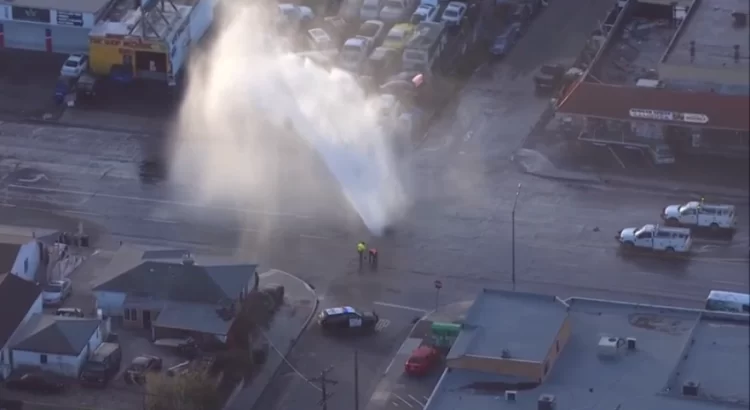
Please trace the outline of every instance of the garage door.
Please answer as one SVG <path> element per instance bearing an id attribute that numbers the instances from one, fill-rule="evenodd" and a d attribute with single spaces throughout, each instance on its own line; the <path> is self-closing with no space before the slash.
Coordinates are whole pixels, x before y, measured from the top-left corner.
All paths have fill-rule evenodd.
<path id="1" fill-rule="evenodd" d="M 32 50 L 36 50 L 45 51 L 45 30 L 48 26 L 40 24 L 26 23 L 6 21 L 2 23 L 4 25 L 5 43 L 5 47 Z"/>
<path id="2" fill-rule="evenodd" d="M 52 41 L 52 51 L 59 53 L 63 53 L 67 54 L 74 53 L 88 53 L 89 40 L 88 35 L 88 30 L 86 29 L 75 27 L 59 27 L 51 27 Z"/>

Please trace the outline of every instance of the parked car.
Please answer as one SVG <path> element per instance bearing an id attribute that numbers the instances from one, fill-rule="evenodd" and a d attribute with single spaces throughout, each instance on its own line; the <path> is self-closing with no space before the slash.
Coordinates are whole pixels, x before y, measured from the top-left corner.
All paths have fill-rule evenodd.
<path id="1" fill-rule="evenodd" d="M 72 281 L 69 279 L 59 280 L 51 281 L 43 287 L 42 297 L 44 306 L 58 305 L 64 302 L 64 300 L 68 298 L 72 292 Z"/>
<path id="2" fill-rule="evenodd" d="M 314 28 L 307 31 L 307 37 L 308 45 L 311 50 L 322 51 L 326 51 L 336 49 L 337 47 L 332 37 L 324 30 L 320 28 Z"/>
<path id="3" fill-rule="evenodd" d="M 520 37 L 520 30 L 521 26 L 520 23 L 512 23 L 506 28 L 504 32 L 495 38 L 490 49 L 491 54 L 496 57 L 503 57 L 509 53 Z"/>
<path id="4" fill-rule="evenodd" d="M 55 313 L 56 316 L 71 317 L 83 318 L 85 316 L 82 309 L 78 308 L 64 307 L 66 308 L 58 308 Z"/>
<path id="5" fill-rule="evenodd" d="M 13 390 L 19 390 L 33 393 L 48 394 L 60 394 L 64 392 L 65 386 L 63 383 L 51 376 L 41 372 L 24 372 L 17 375 L 12 375 L 5 383 L 6 388 Z"/>
<path id="6" fill-rule="evenodd" d="M 409 24 L 416 25 L 423 22 L 433 22 L 437 20 L 438 16 L 438 8 L 431 4 L 420 4 L 414 12 L 409 20 Z"/>
<path id="7" fill-rule="evenodd" d="M 385 23 L 375 20 L 368 20 L 361 25 L 355 37 L 363 38 L 368 40 L 370 48 L 368 53 L 381 44 L 387 34 Z"/>
<path id="8" fill-rule="evenodd" d="M 664 144 L 658 144 L 654 146 L 649 146 L 648 151 L 654 164 L 659 165 L 669 165 L 675 163 L 675 158 L 673 153 L 671 149 L 668 145 Z"/>
<path id="9" fill-rule="evenodd" d="M 122 351 L 119 344 L 105 342 L 100 345 L 83 365 L 79 379 L 83 386 L 98 387 L 105 387 L 110 380 L 118 373 L 121 367 L 122 355 Z"/>
<path id="10" fill-rule="evenodd" d="M 70 54 L 61 67 L 60 74 L 64 76 L 74 77 L 78 77 L 86 71 L 88 67 L 88 56 L 81 54 Z"/>
<path id="11" fill-rule="evenodd" d="M 343 69 L 354 73 L 358 73 L 369 54 L 370 47 L 370 43 L 367 39 L 360 37 L 355 37 L 346 41 L 339 55 L 339 66 Z"/>
<path id="12" fill-rule="evenodd" d="M 380 12 L 380 20 L 389 24 L 395 24 L 406 20 L 414 10 L 416 4 L 415 4 L 414 0 L 386 0 L 384 6 Z"/>
<path id="13" fill-rule="evenodd" d="M 367 20 L 373 20 L 379 18 L 380 12 L 384 6 L 385 0 L 364 0 L 361 7 L 359 14 L 360 20 L 364 21 Z"/>
<path id="14" fill-rule="evenodd" d="M 142 355 L 135 358 L 128 367 L 124 375 L 126 383 L 131 384 L 135 383 L 139 384 L 143 384 L 145 381 L 146 374 L 150 372 L 157 372 L 162 370 L 162 359 L 159 357 L 151 355 Z"/>
<path id="15" fill-rule="evenodd" d="M 407 375 L 412 376 L 424 376 L 430 373 L 434 369 L 435 369 L 440 362 L 441 356 L 439 351 L 435 347 L 423 345 L 414 350 L 406 362 L 404 370 Z"/>
<path id="16" fill-rule="evenodd" d="M 400 51 L 384 46 L 382 46 L 375 49 L 368 58 L 361 74 L 369 78 L 372 83 L 369 85 L 378 86 L 387 78 L 399 72 L 401 65 L 401 55 Z"/>
<path id="17" fill-rule="evenodd" d="M 692 245 L 692 237 L 689 229 L 685 228 L 668 227 L 652 224 L 648 224 L 639 228 L 635 227 L 627 228 L 620 230 L 615 237 L 621 245 L 627 248 L 656 251 L 663 251 L 669 253 L 689 253 Z"/>
<path id="18" fill-rule="evenodd" d="M 677 226 L 683 226 L 697 228 L 710 228 L 714 230 L 724 229 L 729 230 L 735 230 L 737 222 L 735 208 L 733 205 L 718 204 L 708 204 L 701 201 L 691 201 L 681 205 L 669 205 L 663 209 L 661 217 L 665 220 L 668 225 Z"/>
<path id="19" fill-rule="evenodd" d="M 278 11 L 277 24 L 280 34 L 287 35 L 293 35 L 300 32 L 300 30 L 307 29 L 308 25 L 316 18 L 313 12 L 309 7 L 286 3 L 277 4 Z"/>
<path id="20" fill-rule="evenodd" d="M 325 309 L 318 315 L 318 323 L 324 331 L 339 333 L 345 333 L 361 331 L 369 332 L 374 331 L 379 319 L 378 315 L 373 312 L 361 312 L 349 306 L 340 307 Z"/>
<path id="21" fill-rule="evenodd" d="M 383 42 L 383 46 L 399 51 L 404 49 L 408 40 L 414 35 L 415 26 L 411 24 L 398 24 L 390 29 Z"/>
<path id="22" fill-rule="evenodd" d="M 459 25 L 465 15 L 467 10 L 467 6 L 465 3 L 453 1 L 448 4 L 443 12 L 441 16 L 440 21 L 448 25 Z"/>

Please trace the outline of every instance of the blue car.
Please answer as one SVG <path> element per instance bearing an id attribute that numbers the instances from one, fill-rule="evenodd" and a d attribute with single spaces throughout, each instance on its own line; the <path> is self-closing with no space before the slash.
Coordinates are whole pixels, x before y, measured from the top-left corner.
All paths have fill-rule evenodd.
<path id="1" fill-rule="evenodd" d="M 506 29 L 503 33 L 495 38 L 490 48 L 490 52 L 493 56 L 502 57 L 508 54 L 520 37 L 521 23 L 514 23 L 509 26 Z"/>

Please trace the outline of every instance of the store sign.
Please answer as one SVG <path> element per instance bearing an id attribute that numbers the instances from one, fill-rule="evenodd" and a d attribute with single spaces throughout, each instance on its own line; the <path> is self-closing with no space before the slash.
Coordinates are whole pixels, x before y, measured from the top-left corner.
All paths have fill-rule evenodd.
<path id="1" fill-rule="evenodd" d="M 72 12 L 62 11 L 57 11 L 57 25 L 68 26 L 82 27 L 84 23 L 83 20 L 83 13 Z"/>
<path id="2" fill-rule="evenodd" d="M 124 48 L 138 50 L 156 51 L 163 52 L 167 50 L 161 42 L 151 42 L 138 39 L 128 39 L 106 38 L 91 38 L 91 44 L 99 44 L 119 48 Z"/>
<path id="3" fill-rule="evenodd" d="M 12 20 L 34 22 L 47 24 L 51 23 L 51 14 L 50 10 L 37 8 L 25 7 L 12 6 L 11 10 Z"/>
<path id="4" fill-rule="evenodd" d="M 709 118 L 705 114 L 691 113 L 686 113 L 670 111 L 639 109 L 630 109 L 629 112 L 630 117 L 640 119 L 665 121 L 680 122 L 696 124 L 705 124 L 709 122 Z"/>

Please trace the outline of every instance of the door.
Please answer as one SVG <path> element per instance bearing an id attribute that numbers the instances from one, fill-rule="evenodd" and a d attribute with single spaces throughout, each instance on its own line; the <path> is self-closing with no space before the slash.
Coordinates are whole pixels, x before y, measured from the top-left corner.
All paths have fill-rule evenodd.
<path id="1" fill-rule="evenodd" d="M 637 246 L 642 247 L 649 248 L 653 248 L 653 236 L 652 232 L 641 232 L 637 237 L 636 242 Z"/>
<path id="2" fill-rule="evenodd" d="M 63 53 L 88 53 L 89 49 L 89 43 L 88 30 L 80 27 L 72 27 L 54 26 L 51 28 L 52 44 L 52 48 L 54 52 Z"/>
<path id="3" fill-rule="evenodd" d="M 5 43 L 4 46 L 7 48 L 14 48 L 41 51 L 46 51 L 45 32 L 46 25 L 40 24 L 20 22 L 4 21 L 3 23 Z"/>
<path id="4" fill-rule="evenodd" d="M 151 318 L 151 312 L 147 310 L 143 310 L 142 313 L 143 328 L 146 329 L 151 329 L 152 325 Z"/>
<path id="5" fill-rule="evenodd" d="M 159 80 L 166 79 L 167 69 L 167 54 L 161 52 L 139 51 L 135 51 L 135 69 L 137 77 Z"/>
<path id="6" fill-rule="evenodd" d="M 693 225 L 697 224 L 698 222 L 697 212 L 696 209 L 687 209 L 682 212 L 680 216 L 680 222 L 684 224 Z"/>

